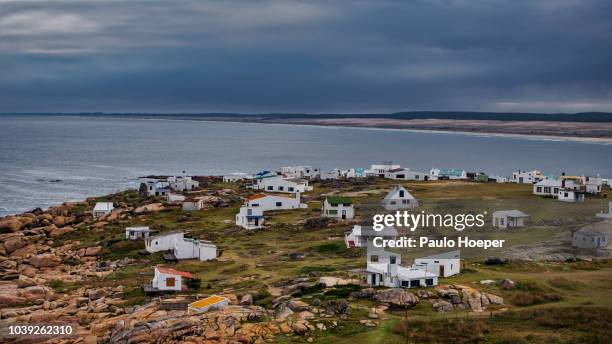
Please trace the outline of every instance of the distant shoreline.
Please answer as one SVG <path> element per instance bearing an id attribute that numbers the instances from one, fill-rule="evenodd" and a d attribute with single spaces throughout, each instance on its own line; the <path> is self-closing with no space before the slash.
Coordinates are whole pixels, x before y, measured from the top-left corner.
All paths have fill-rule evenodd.
<path id="1" fill-rule="evenodd" d="M 533 140 L 576 142 L 598 144 L 612 144 L 612 123 L 597 123 L 589 122 L 585 123 L 567 122 L 540 122 L 536 121 L 530 122 L 522 121 L 521 125 L 529 125 L 536 123 L 543 125 L 549 129 L 554 129 L 555 125 L 561 125 L 573 127 L 578 126 L 596 128 L 604 127 L 603 131 L 610 132 L 606 135 L 598 136 L 588 136 L 583 130 L 583 135 L 576 135 L 559 128 L 555 131 L 524 134 L 518 130 L 496 131 L 494 127 L 488 127 L 481 121 L 459 120 L 451 120 L 457 122 L 468 122 L 478 124 L 478 130 L 465 130 L 464 123 L 446 124 L 444 128 L 437 126 L 419 125 L 375 124 L 368 124 L 367 120 L 388 121 L 388 119 L 360 119 L 356 121 L 348 118 L 349 122 L 341 119 L 337 120 L 324 118 L 317 120 L 289 120 L 266 119 L 255 116 L 247 119 L 243 117 L 238 118 L 210 116 L 150 115 L 110 115 L 98 115 L 64 114 L 57 117 L 69 117 L 121 119 L 157 120 L 180 121 L 196 121 L 230 123 L 300 126 L 338 128 L 349 128 L 371 130 L 397 131 L 423 133 L 450 134 L 486 137 L 500 137 Z M 512 126 L 515 122 L 504 121 L 503 124 Z M 425 121 L 450 121 L 448 120 L 430 120 Z"/>
<path id="2" fill-rule="evenodd" d="M 404 131 L 426 133 L 441 133 L 479 136 L 502 137 L 542 140 L 565 141 L 606 144 L 612 143 L 612 122 L 600 117 L 601 122 L 571 120 L 565 115 L 559 121 L 547 120 L 542 120 L 541 116 L 536 116 L 534 120 L 527 120 L 523 118 L 512 118 L 500 113 L 498 118 L 492 114 L 469 116 L 465 119 L 444 114 L 433 114 L 429 119 L 421 113 L 417 115 L 394 114 L 384 115 L 327 115 L 269 114 L 255 115 L 233 114 L 195 114 L 97 113 L 58 113 L 56 114 L 37 114 L 43 116 L 47 115 L 63 117 L 141 119 L 156 120 L 185 120 L 234 123 L 250 123 L 265 124 L 355 128 Z"/>

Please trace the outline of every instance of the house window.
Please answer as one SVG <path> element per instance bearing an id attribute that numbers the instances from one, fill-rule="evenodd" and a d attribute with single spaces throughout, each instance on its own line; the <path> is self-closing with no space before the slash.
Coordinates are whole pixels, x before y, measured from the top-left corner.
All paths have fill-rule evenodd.
<path id="1" fill-rule="evenodd" d="M 568 197 L 568 193 L 566 191 L 564 194 L 564 197 Z"/>
<path id="2" fill-rule="evenodd" d="M 175 279 L 174 277 L 170 277 L 166 279 L 166 286 L 169 287 L 174 287 L 175 285 Z"/>
<path id="3" fill-rule="evenodd" d="M 396 264 L 396 256 L 390 256 L 390 264 Z"/>
<path id="4" fill-rule="evenodd" d="M 255 207 L 259 207 L 259 204 L 258 203 L 254 203 L 250 206 Z"/>
<path id="5" fill-rule="evenodd" d="M 540 193 L 542 192 L 542 187 L 537 187 L 537 192 Z"/>
<path id="6" fill-rule="evenodd" d="M 282 205 L 282 202 L 276 202 L 276 206 L 279 207 L 283 206 Z"/>
<path id="7" fill-rule="evenodd" d="M 397 203 L 394 201 L 390 201 L 391 206 L 392 205 L 395 205 Z"/>
<path id="8" fill-rule="evenodd" d="M 269 191 L 273 191 L 273 186 L 267 186 L 267 190 Z"/>
<path id="9" fill-rule="evenodd" d="M 433 286 L 434 281 L 432 280 L 434 279 L 429 278 L 431 279 L 426 279 L 425 281 L 427 286 Z"/>
<path id="10" fill-rule="evenodd" d="M 288 187 L 288 191 L 291 192 L 295 191 L 294 190 L 294 187 Z"/>
<path id="11" fill-rule="evenodd" d="M 279 186 L 278 189 L 280 191 L 284 191 L 284 187 L 283 186 Z"/>
<path id="12" fill-rule="evenodd" d="M 420 280 L 411 280 L 410 283 L 410 287 L 419 287 L 420 285 Z"/>
<path id="13" fill-rule="evenodd" d="M 401 281 L 401 286 L 404 287 L 408 287 L 409 285 L 409 281 Z"/>
<path id="14" fill-rule="evenodd" d="M 404 191 L 402 190 L 400 190 L 399 195 L 400 198 L 403 198 L 404 196 Z"/>
<path id="15" fill-rule="evenodd" d="M 401 201 L 403 202 L 401 203 L 405 204 L 409 204 L 409 200 L 405 199 Z"/>
<path id="16" fill-rule="evenodd" d="M 373 255 L 370 257 L 370 261 L 373 262 L 378 262 L 379 260 L 379 256 L 377 255 Z"/>

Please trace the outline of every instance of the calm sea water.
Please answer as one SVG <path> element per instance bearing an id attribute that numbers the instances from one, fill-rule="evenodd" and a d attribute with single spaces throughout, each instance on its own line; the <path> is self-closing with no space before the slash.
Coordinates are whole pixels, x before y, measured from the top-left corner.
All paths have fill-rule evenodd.
<path id="1" fill-rule="evenodd" d="M 99 195 L 137 186 L 137 177 L 152 174 L 177 174 L 184 170 L 194 175 L 216 175 L 234 172 L 251 172 L 294 164 L 306 164 L 328 169 L 335 167 L 366 167 L 373 163 L 392 161 L 417 170 L 426 171 L 433 167 L 457 167 L 507 176 L 515 169 L 539 169 L 551 173 L 593 174 L 600 173 L 604 176 L 612 176 L 612 145 L 608 144 L 487 136 L 366 129 L 167 120 L 90 118 L 37 116 L 5 116 L 0 116 L 0 216 L 73 200 L 80 200 L 93 195 Z"/>

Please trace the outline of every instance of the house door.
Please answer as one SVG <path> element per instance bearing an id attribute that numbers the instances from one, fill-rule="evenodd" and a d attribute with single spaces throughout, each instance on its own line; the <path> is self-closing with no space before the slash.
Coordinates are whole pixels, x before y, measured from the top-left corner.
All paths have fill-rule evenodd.
<path id="1" fill-rule="evenodd" d="M 342 219 L 346 219 L 346 210 L 342 210 L 342 216 L 341 214 L 342 218 Z"/>
<path id="2" fill-rule="evenodd" d="M 372 283 L 370 284 L 374 285 L 377 285 L 376 278 L 376 274 L 371 274 L 371 281 Z"/>
<path id="3" fill-rule="evenodd" d="M 259 224 L 259 219 L 257 218 L 255 218 L 255 226 L 258 226 Z"/>
<path id="4" fill-rule="evenodd" d="M 439 276 L 444 277 L 444 265 L 440 265 L 439 268 Z"/>

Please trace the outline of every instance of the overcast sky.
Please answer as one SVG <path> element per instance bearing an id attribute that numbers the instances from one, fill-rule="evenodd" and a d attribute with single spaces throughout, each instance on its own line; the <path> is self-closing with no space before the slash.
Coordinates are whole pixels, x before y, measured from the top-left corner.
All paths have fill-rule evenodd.
<path id="1" fill-rule="evenodd" d="M 0 1 L 0 112 L 140 111 L 145 112 L 356 112 L 360 113 L 420 110 L 530 111 L 547 112 L 612 111 L 612 0 L 557 0 L 525 1 L 516 0 L 346 1 L 98 1 L 94 0 L 72 1 Z"/>

